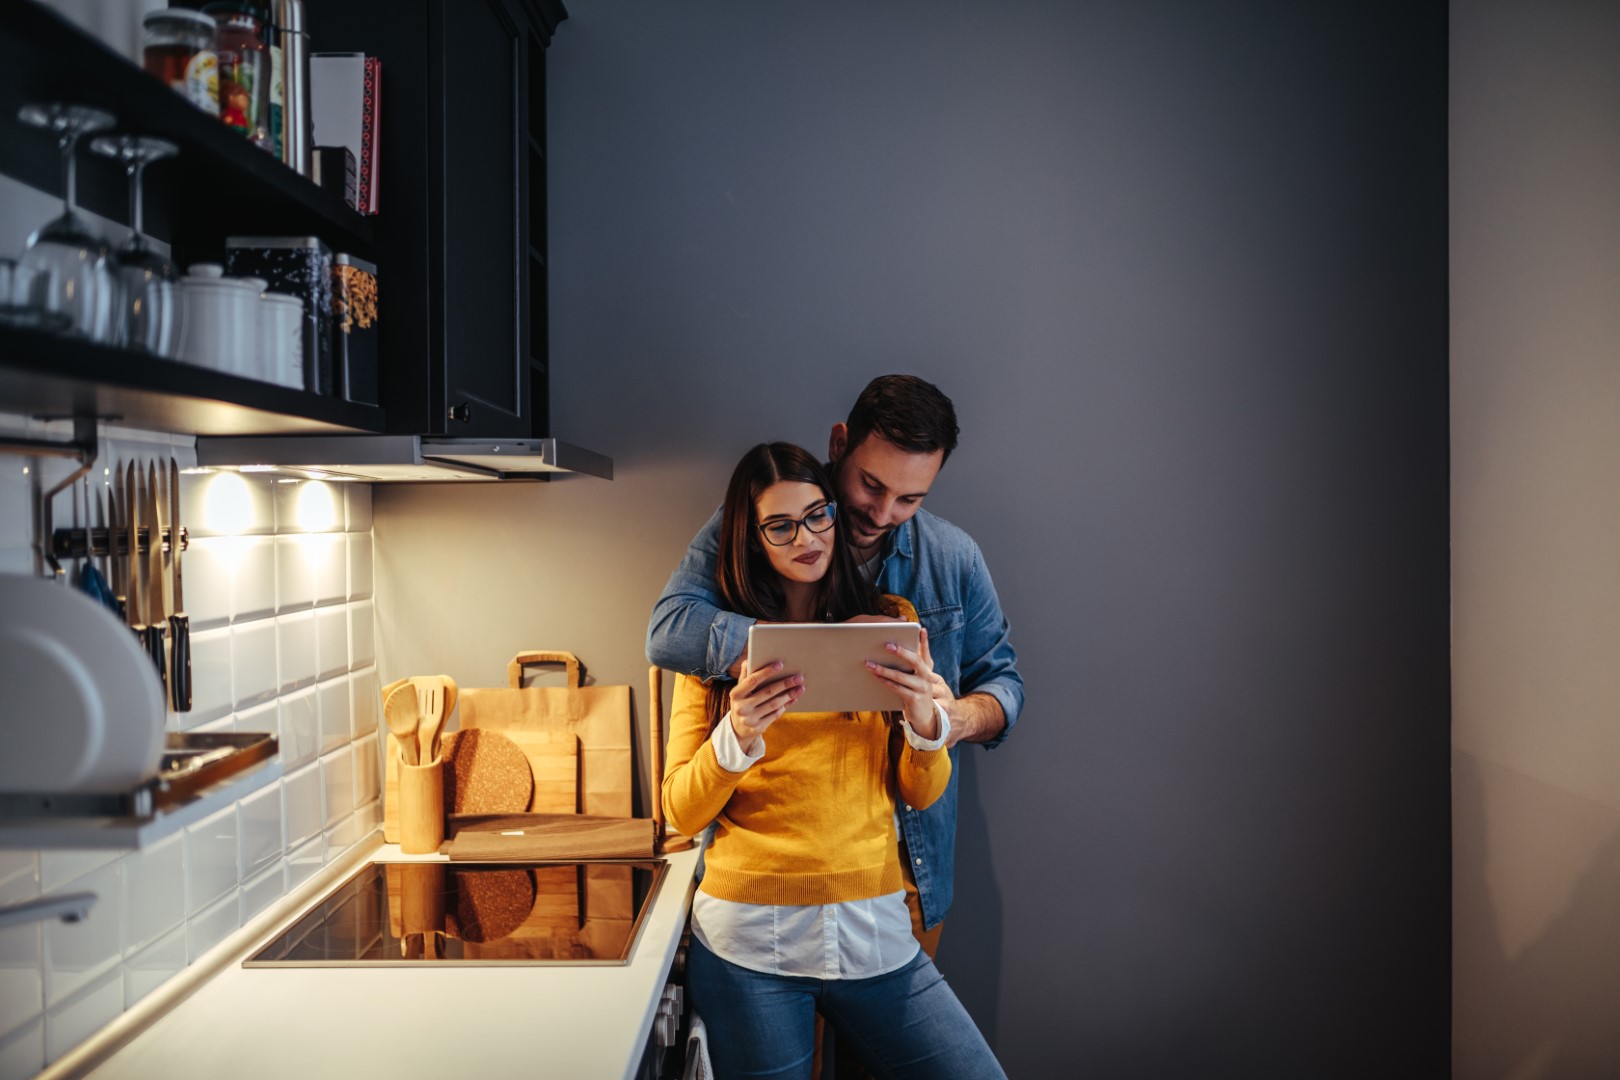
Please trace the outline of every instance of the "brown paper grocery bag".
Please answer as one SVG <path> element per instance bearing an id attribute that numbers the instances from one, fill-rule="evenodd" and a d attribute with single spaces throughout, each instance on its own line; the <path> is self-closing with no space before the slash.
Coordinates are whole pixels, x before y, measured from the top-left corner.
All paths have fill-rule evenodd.
<path id="1" fill-rule="evenodd" d="M 553 733 L 578 737 L 580 813 L 600 816 L 629 818 L 632 814 L 633 766 L 630 686 L 580 686 L 581 663 L 572 652 L 535 650 L 517 654 L 510 663 L 508 688 L 465 688 L 459 696 L 461 729 L 485 728 L 506 733 Z M 557 663 L 567 665 L 567 685 L 562 687 L 522 687 L 523 667 L 543 663 Z"/>

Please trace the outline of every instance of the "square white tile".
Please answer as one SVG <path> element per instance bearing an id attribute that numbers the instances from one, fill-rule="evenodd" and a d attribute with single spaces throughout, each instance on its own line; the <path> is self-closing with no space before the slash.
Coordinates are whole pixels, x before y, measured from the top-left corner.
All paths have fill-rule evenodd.
<path id="1" fill-rule="evenodd" d="M 0 1038 L 43 1013 L 44 1008 L 41 937 L 40 923 L 26 923 L 0 928 Z"/>
<path id="2" fill-rule="evenodd" d="M 321 752 L 325 753 L 352 741 L 353 737 L 350 696 L 350 679 L 345 675 L 316 684 L 316 692 L 319 704 Z"/>
<path id="3" fill-rule="evenodd" d="M 47 1010 L 66 1000 L 117 966 L 121 958 L 122 926 L 120 895 L 121 866 L 115 861 L 70 882 L 47 895 L 92 892 L 99 900 L 90 907 L 86 918 L 74 923 L 53 920 L 42 923 L 44 987 Z"/>
<path id="4" fill-rule="evenodd" d="M 318 608 L 314 614 L 317 646 L 317 678 L 328 679 L 348 671 L 350 666 L 348 612 L 344 606 Z"/>
<path id="5" fill-rule="evenodd" d="M 354 744 L 355 784 L 355 800 L 357 805 L 363 805 L 380 797 L 382 770 L 379 747 L 380 737 L 374 734 L 358 740 Z"/>
<path id="6" fill-rule="evenodd" d="M 348 533 L 347 537 L 348 585 L 348 596 L 351 600 L 371 597 L 373 592 L 373 560 L 372 539 L 370 533 Z"/>
<path id="7" fill-rule="evenodd" d="M 320 749 L 320 738 L 316 697 L 314 688 L 290 693 L 279 700 L 280 720 L 280 755 L 285 769 L 289 771 L 314 760 Z"/>
<path id="8" fill-rule="evenodd" d="M 32 543 L 31 531 L 34 499 L 31 493 L 31 470 L 29 459 L 19 456 L 7 455 L 0 458 L 0 548 L 13 549 L 27 549 Z"/>
<path id="9" fill-rule="evenodd" d="M 278 484 L 275 494 L 276 512 L 276 529 L 279 534 L 339 532 L 344 531 L 345 511 L 343 489 L 345 484 L 320 481 L 303 481 Z"/>
<path id="10" fill-rule="evenodd" d="M 313 606 L 315 593 L 314 570 L 307 536 L 277 535 L 275 542 L 277 573 L 277 600 L 276 609 L 278 613 L 302 610 Z"/>
<path id="11" fill-rule="evenodd" d="M 70 882 L 119 859 L 125 853 L 117 850 L 90 850 L 54 849 L 39 851 L 39 886 L 41 894 L 57 892 Z"/>
<path id="12" fill-rule="evenodd" d="M 311 535 L 298 538 L 304 542 L 315 602 L 318 606 L 343 602 L 347 597 L 347 535 L 339 531 Z"/>
<path id="13" fill-rule="evenodd" d="M 324 839 L 318 832 L 309 842 L 293 850 L 287 859 L 287 890 L 289 894 L 316 873 L 324 866 Z"/>
<path id="14" fill-rule="evenodd" d="M 307 686 L 315 681 L 317 666 L 317 651 L 314 612 L 307 611 L 279 616 L 275 619 L 280 656 L 280 686 L 283 692 L 302 686 Z"/>
<path id="15" fill-rule="evenodd" d="M 181 924 L 186 916 L 186 874 L 184 836 L 177 833 L 141 850 L 123 856 L 122 892 L 125 926 L 123 950 L 126 955 L 136 952 Z"/>
<path id="16" fill-rule="evenodd" d="M 231 583 L 231 612 L 233 621 L 240 622 L 269 617 L 275 613 L 278 589 L 276 539 L 270 536 L 234 537 L 229 542 L 232 547 L 233 561 Z"/>
<path id="17" fill-rule="evenodd" d="M 357 739 L 380 731 L 380 690 L 375 665 L 355 671 L 351 678 L 351 709 L 354 735 Z"/>
<path id="18" fill-rule="evenodd" d="M 191 633 L 192 710 L 183 715 L 183 723 L 196 725 L 207 722 L 229 713 L 233 704 L 233 631 L 228 626 Z"/>
<path id="19" fill-rule="evenodd" d="M 195 536 L 229 536 L 253 534 L 268 534 L 274 531 L 274 506 L 269 485 L 263 477 L 227 472 L 182 475 L 182 505 L 187 528 Z"/>
<path id="20" fill-rule="evenodd" d="M 44 1036 L 45 1022 L 42 1014 L 24 1024 L 12 1033 L 0 1038 L 0 1080 L 24 1080 L 37 1076 L 45 1066 Z"/>
<path id="21" fill-rule="evenodd" d="M 240 922 L 245 925 L 285 894 L 285 871 L 283 861 L 279 858 L 244 883 L 240 891 Z"/>
<path id="22" fill-rule="evenodd" d="M 187 949 L 191 961 L 195 962 L 240 927 L 240 910 L 237 890 L 233 888 L 226 896 L 208 908 L 194 916 L 187 923 Z"/>
<path id="23" fill-rule="evenodd" d="M 192 539 L 182 557 L 183 603 L 193 633 L 224 625 L 230 621 L 235 554 L 232 548 L 237 542 L 234 538 L 197 537 Z"/>
<path id="24" fill-rule="evenodd" d="M 258 872 L 266 865 L 279 858 L 285 848 L 282 827 L 282 802 L 279 781 L 253 793 L 238 802 L 240 849 L 239 877 L 244 880 Z"/>
<path id="25" fill-rule="evenodd" d="M 279 689 L 279 641 L 277 621 L 271 617 L 233 625 L 231 632 L 235 687 L 235 707 L 239 711 L 273 698 Z"/>
<path id="26" fill-rule="evenodd" d="M 45 1017 L 46 1053 L 48 1060 L 55 1061 L 117 1017 L 124 1008 L 124 986 L 121 968 L 116 968 L 78 992 L 71 998 L 50 1007 Z"/>
<path id="27" fill-rule="evenodd" d="M 373 526 L 373 494 L 371 485 L 352 483 L 342 485 L 346 497 L 347 515 L 346 527 L 349 532 L 370 533 Z"/>
<path id="28" fill-rule="evenodd" d="M 280 738 L 279 710 L 279 701 L 272 700 L 236 713 L 234 717 L 234 730 L 238 732 L 259 732 L 272 734 Z"/>
<path id="29" fill-rule="evenodd" d="M 0 903 L 10 903 L 38 896 L 40 892 L 39 856 L 37 852 L 20 850 L 0 850 Z"/>
<path id="30" fill-rule="evenodd" d="M 347 605 L 350 621 L 351 666 L 356 669 L 374 664 L 376 659 L 374 641 L 374 601 L 366 600 Z"/>
<path id="31" fill-rule="evenodd" d="M 185 829 L 187 876 L 187 912 L 194 918 L 202 910 L 236 887 L 239 882 L 239 848 L 237 811 L 234 804 Z"/>
<path id="32" fill-rule="evenodd" d="M 325 798 L 325 825 L 329 828 L 351 813 L 354 807 L 354 773 L 353 750 L 352 746 L 346 746 L 322 757 L 320 762 Z"/>
<path id="33" fill-rule="evenodd" d="M 124 1008 L 129 1008 L 184 969 L 188 962 L 187 928 L 181 925 L 124 961 Z"/>
<path id="34" fill-rule="evenodd" d="M 312 763 L 285 776 L 282 783 L 283 817 L 287 846 L 290 853 L 295 852 L 309 838 L 318 834 L 324 820 L 322 801 L 323 795 L 322 778 L 318 764 Z"/>

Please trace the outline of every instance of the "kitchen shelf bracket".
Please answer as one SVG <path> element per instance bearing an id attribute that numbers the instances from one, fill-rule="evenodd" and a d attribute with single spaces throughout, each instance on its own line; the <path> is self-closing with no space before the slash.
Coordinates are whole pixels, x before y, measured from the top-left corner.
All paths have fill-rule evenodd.
<path id="1" fill-rule="evenodd" d="M 97 458 L 99 450 L 97 419 L 93 416 L 74 416 L 73 421 L 73 438 L 66 440 L 33 439 L 0 435 L 0 451 L 38 457 L 69 457 L 79 461 L 79 468 L 41 495 L 39 518 L 41 523 L 39 549 L 44 559 L 51 569 L 51 576 L 61 578 L 65 572 L 52 549 L 53 522 L 51 506 L 53 498 L 89 472 Z"/>

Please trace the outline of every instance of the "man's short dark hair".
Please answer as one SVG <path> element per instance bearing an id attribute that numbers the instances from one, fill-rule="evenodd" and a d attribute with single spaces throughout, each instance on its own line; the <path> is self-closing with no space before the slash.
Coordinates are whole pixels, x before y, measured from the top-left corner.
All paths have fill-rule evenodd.
<path id="1" fill-rule="evenodd" d="M 848 432 L 847 451 L 855 448 L 870 434 L 875 433 L 905 451 L 915 453 L 943 451 L 942 465 L 957 445 L 959 429 L 952 401 L 932 384 L 915 376 L 892 374 L 873 379 L 858 397 L 846 421 Z"/>

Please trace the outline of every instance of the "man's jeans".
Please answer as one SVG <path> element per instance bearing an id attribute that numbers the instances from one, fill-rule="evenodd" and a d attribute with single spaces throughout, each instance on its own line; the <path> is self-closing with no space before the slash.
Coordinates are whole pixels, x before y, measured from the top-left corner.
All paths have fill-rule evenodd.
<path id="1" fill-rule="evenodd" d="M 746 969 L 719 958 L 694 938 L 690 944 L 687 984 L 692 1004 L 707 1026 L 709 1050 L 718 1080 L 747 1077 L 810 1080 L 814 1049 L 814 1016 L 818 1008 L 837 1032 L 840 1043 L 854 1050 L 881 1080 L 992 1080 L 1006 1076 L 974 1023 L 931 960 L 922 952 L 895 972 L 864 979 L 834 980 L 770 975 Z"/>

